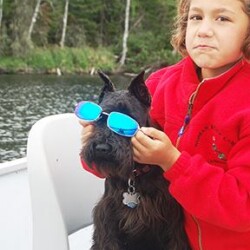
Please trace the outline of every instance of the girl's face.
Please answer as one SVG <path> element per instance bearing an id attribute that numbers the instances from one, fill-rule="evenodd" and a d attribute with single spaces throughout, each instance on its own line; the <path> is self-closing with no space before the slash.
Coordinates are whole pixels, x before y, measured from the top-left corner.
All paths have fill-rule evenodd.
<path id="1" fill-rule="evenodd" d="M 190 8 L 189 10 L 188 19 L 185 42 L 187 51 L 197 66 L 201 68 L 202 78 L 214 77 L 228 70 L 242 55 L 241 49 L 244 42 L 249 31 L 249 18 L 243 10 L 243 4 L 238 0 L 191 0 Z"/>

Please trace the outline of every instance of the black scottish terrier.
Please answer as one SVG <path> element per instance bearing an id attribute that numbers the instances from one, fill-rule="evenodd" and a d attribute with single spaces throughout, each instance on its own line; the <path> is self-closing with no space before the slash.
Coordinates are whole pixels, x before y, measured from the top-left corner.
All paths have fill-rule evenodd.
<path id="1" fill-rule="evenodd" d="M 169 183 L 162 176 L 163 171 L 157 166 L 139 164 L 133 160 L 133 152 L 130 138 L 119 135 L 111 131 L 107 126 L 106 119 L 108 117 L 104 116 L 95 122 L 94 133 L 82 149 L 81 156 L 90 167 L 94 165 L 97 171 L 106 177 L 105 186 L 105 191 L 103 196 L 94 209 L 93 213 L 94 223 L 94 230 L 92 250 L 191 250 L 184 229 L 183 223 L 184 219 L 182 209 L 176 201 L 169 193 L 168 189 Z M 105 112 L 109 113 L 115 111 L 126 114 L 133 118 L 138 122 L 140 126 L 150 126 L 150 121 L 148 113 L 152 99 L 144 82 L 144 71 L 132 80 L 127 90 L 115 91 L 114 85 L 104 73 L 98 72 L 104 82 L 104 86 L 99 97 L 99 104 Z"/>

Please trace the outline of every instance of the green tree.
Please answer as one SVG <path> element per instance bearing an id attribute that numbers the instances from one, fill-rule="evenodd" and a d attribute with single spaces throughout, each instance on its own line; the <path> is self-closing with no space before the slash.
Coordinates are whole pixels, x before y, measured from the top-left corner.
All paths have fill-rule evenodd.
<path id="1" fill-rule="evenodd" d="M 65 10 L 65 1 L 59 0 L 24 0 L 20 2 L 19 0 L 4 0 L 2 8 L 3 12 L 2 21 L 0 28 L 0 52 L 2 56 L 11 56 L 24 57 L 31 49 L 28 37 L 32 40 L 34 48 L 39 48 L 51 50 L 58 48 L 62 37 L 64 27 L 62 22 Z M 173 26 L 173 21 L 176 11 L 176 0 L 132 0 L 130 10 L 129 35 L 127 43 L 127 52 L 125 64 L 131 70 L 135 71 L 144 67 L 150 67 L 153 65 L 162 65 L 171 63 L 174 59 L 171 53 L 172 49 L 170 44 L 171 30 Z M 123 39 L 125 20 L 124 16 L 127 0 L 70 0 L 68 5 L 67 32 L 64 41 L 64 46 L 68 48 L 90 48 L 95 50 L 97 48 L 105 48 L 109 51 L 112 51 L 118 62 L 122 55 Z M 36 7 L 39 1 L 39 11 L 36 12 L 36 21 L 33 23 L 32 32 L 29 33 L 32 17 L 35 14 Z"/>

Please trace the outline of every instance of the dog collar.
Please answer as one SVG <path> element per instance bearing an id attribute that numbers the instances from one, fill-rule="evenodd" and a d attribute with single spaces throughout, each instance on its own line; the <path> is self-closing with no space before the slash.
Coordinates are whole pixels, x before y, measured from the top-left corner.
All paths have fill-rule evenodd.
<path id="1" fill-rule="evenodd" d="M 132 172 L 135 178 L 136 177 L 137 177 L 144 174 L 146 174 L 153 168 L 149 165 L 143 165 L 143 167 L 138 168 L 134 168 L 134 170 Z"/>
<path id="2" fill-rule="evenodd" d="M 152 168 L 150 165 L 144 165 L 138 164 L 140 167 L 137 166 L 136 168 L 135 165 L 131 176 L 128 180 L 128 187 L 127 192 L 123 192 L 123 201 L 122 199 L 123 204 L 130 208 L 134 209 L 135 208 L 139 205 L 140 201 L 140 195 L 137 191 L 136 193 L 135 183 L 136 177 L 146 174 L 150 172 Z"/>

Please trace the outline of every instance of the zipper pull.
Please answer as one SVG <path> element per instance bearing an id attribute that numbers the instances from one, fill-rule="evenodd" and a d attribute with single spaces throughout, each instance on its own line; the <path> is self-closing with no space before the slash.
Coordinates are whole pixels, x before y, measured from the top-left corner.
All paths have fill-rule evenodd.
<path id="1" fill-rule="evenodd" d="M 184 123 L 185 126 L 188 125 L 191 119 L 191 118 L 190 114 L 188 114 L 185 116 Z"/>
<path id="2" fill-rule="evenodd" d="M 178 137 L 181 137 L 184 133 L 185 126 L 183 125 L 180 129 L 178 133 Z"/>
<path id="3" fill-rule="evenodd" d="M 187 114 L 184 119 L 184 124 L 183 125 L 180 129 L 178 133 L 178 135 L 179 137 L 183 135 L 186 127 L 189 123 L 191 119 L 191 118 L 190 114 Z"/>

